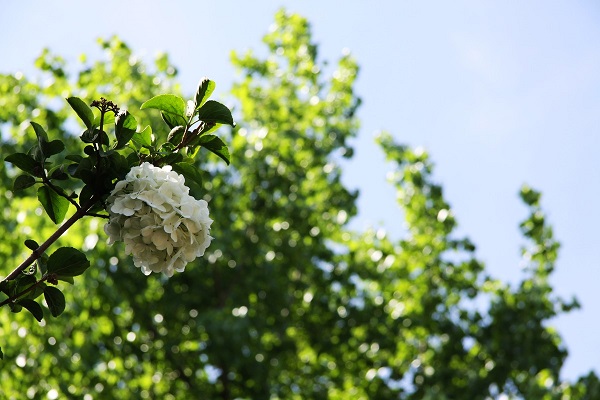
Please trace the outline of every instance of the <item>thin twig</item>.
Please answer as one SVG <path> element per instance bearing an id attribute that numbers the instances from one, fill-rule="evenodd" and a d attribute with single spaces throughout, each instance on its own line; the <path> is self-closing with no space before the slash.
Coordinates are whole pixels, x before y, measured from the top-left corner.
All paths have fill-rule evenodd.
<path id="1" fill-rule="evenodd" d="M 32 264 L 57 240 L 77 221 L 85 216 L 87 212 L 97 201 L 93 195 L 88 202 L 83 206 L 77 209 L 77 211 L 66 221 L 43 243 L 35 250 L 33 250 L 32 254 L 10 273 L 2 282 L 15 279 L 20 273 Z"/>

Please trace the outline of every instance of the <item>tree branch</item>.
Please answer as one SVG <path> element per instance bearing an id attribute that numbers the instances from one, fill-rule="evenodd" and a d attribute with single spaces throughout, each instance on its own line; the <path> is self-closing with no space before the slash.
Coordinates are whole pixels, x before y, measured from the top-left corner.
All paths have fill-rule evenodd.
<path id="1" fill-rule="evenodd" d="M 93 196 L 86 204 L 80 208 L 66 221 L 43 243 L 25 260 L 8 275 L 2 282 L 3 282 L 15 279 L 20 273 L 40 258 L 43 253 L 59 238 L 77 221 L 85 216 L 88 210 L 97 202 L 96 198 Z"/>

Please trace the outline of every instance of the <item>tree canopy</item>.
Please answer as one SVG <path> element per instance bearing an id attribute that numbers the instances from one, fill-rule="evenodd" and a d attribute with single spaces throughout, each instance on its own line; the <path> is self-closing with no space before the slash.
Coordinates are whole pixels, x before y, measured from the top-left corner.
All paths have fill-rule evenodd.
<path id="1" fill-rule="evenodd" d="M 236 102 L 238 126 L 225 133 L 231 145 L 231 166 L 225 170 L 215 157 L 201 156 L 196 165 L 203 173 L 203 198 L 209 202 L 214 240 L 203 258 L 171 278 L 159 275 L 143 276 L 119 246 L 107 247 L 102 218 L 92 218 L 72 227 L 59 242 L 83 249 L 92 265 L 73 287 L 59 282 L 69 305 L 58 319 L 48 315 L 39 323 L 23 313 L 0 310 L 0 338 L 5 360 L 0 361 L 0 392 L 7 398 L 60 398 L 109 399 L 148 398 L 281 399 L 474 399 L 500 396 L 533 399 L 599 399 L 600 385 L 593 372 L 573 383 L 561 381 L 559 372 L 568 353 L 547 321 L 578 306 L 577 301 L 564 301 L 555 295 L 549 281 L 560 248 L 541 206 L 541 194 L 525 185 L 519 193 L 530 214 L 521 224 L 526 277 L 514 288 L 489 276 L 475 253 L 474 240 L 456 235 L 457 218 L 432 175 L 433 165 L 427 153 L 397 143 L 390 133 L 381 133 L 376 140 L 393 169 L 390 182 L 396 189 L 404 220 L 407 232 L 399 239 L 388 237 L 383 227 L 360 232 L 350 230 L 347 223 L 357 214 L 356 199 L 359 194 L 343 186 L 341 160 L 353 157 L 352 140 L 360 130 L 356 111 L 361 102 L 352 88 L 360 67 L 350 54 L 342 56 L 330 70 L 319 56 L 306 18 L 280 10 L 275 17 L 276 27 L 262 39 L 269 52 L 264 59 L 251 53 L 232 53 L 232 62 L 241 73 L 231 92 Z M 0 117 L 2 155 L 31 147 L 36 135 L 22 123 L 31 119 L 43 124 L 50 137 L 60 137 L 72 146 L 81 130 L 61 99 L 75 95 L 91 101 L 102 96 L 136 111 L 144 100 L 163 92 L 178 94 L 186 90 L 177 83 L 177 71 L 164 54 L 148 66 L 118 37 L 98 41 L 107 54 L 104 60 L 83 61 L 83 67 L 72 72 L 61 57 L 45 49 L 35 63 L 40 71 L 36 78 L 16 74 L 0 75 Z M 15 170 L 0 162 L 0 223 L 8 234 L 0 244 L 0 259 L 5 275 L 29 253 L 23 242 L 28 239 L 42 239 L 53 231 L 32 193 L 11 191 Z M 149 121 L 158 120 L 157 112 L 139 112 Z"/>

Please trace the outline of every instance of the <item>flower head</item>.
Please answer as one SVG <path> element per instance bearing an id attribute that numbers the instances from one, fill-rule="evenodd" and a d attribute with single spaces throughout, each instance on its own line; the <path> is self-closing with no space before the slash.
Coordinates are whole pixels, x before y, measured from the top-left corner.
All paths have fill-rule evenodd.
<path id="1" fill-rule="evenodd" d="M 125 178 L 117 183 L 107 200 L 107 210 L 109 214 L 109 220 L 104 229 L 109 238 L 109 244 L 119 241 L 124 241 L 126 254 L 133 256 L 134 263 L 146 276 L 153 272 L 162 272 L 171 277 L 175 271 L 182 272 L 188 263 L 203 255 L 212 240 L 209 231 L 212 220 L 209 216 L 208 203 L 204 200 L 198 200 L 190 195 L 183 176 L 171 170 L 171 166 L 158 167 L 146 162 L 139 166 L 132 168 Z"/>

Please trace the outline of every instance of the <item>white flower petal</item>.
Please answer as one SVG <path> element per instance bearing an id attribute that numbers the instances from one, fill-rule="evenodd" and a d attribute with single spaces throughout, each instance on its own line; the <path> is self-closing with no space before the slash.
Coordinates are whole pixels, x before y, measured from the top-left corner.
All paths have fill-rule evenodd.
<path id="1" fill-rule="evenodd" d="M 171 277 L 175 271 L 182 272 L 187 264 L 204 254 L 212 239 L 209 234 L 210 226 L 213 222 L 209 216 L 208 203 L 204 200 L 197 200 L 189 195 L 189 188 L 185 186 L 185 178 L 174 172 L 170 166 L 159 168 L 148 163 L 144 163 L 138 167 L 132 168 L 123 181 L 118 182 L 107 200 L 107 209 L 109 213 L 109 220 L 104 229 L 109 238 L 109 244 L 119 241 L 125 242 L 125 252 L 133 257 L 135 265 L 147 276 L 152 272 L 161 272 Z"/>

